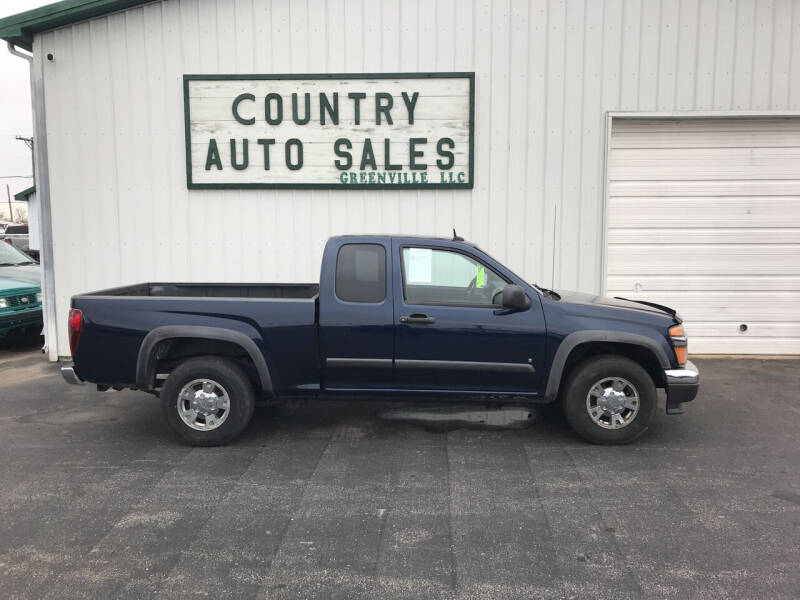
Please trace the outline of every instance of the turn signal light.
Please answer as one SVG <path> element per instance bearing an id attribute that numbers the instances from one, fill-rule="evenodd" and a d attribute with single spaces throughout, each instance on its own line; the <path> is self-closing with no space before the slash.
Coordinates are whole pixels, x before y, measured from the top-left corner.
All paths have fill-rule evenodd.
<path id="1" fill-rule="evenodd" d="M 71 354 L 74 358 L 77 348 L 82 331 L 83 325 L 83 317 L 81 309 L 70 309 L 68 320 L 68 335 Z"/>
<path id="2" fill-rule="evenodd" d="M 688 350 L 689 349 L 685 346 L 681 347 L 675 347 L 674 349 L 677 360 L 680 366 L 685 366 L 687 360 Z"/>
<path id="3" fill-rule="evenodd" d="M 672 340 L 675 354 L 677 361 L 680 366 L 685 366 L 688 354 L 687 339 L 683 325 L 679 324 L 674 326 L 669 329 L 669 334 Z"/>

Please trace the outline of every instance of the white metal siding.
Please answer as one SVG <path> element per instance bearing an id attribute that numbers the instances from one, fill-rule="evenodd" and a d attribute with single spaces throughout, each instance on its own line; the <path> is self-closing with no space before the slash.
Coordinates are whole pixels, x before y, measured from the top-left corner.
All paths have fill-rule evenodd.
<path id="1" fill-rule="evenodd" d="M 675 307 L 684 316 L 692 353 L 800 353 L 800 118 L 783 119 L 614 120 L 609 165 L 608 254 L 608 294 L 653 300 Z M 748 326 L 744 333 L 739 330 L 741 324 Z"/>
<path id="2" fill-rule="evenodd" d="M 44 73 L 50 162 L 59 354 L 67 355 L 66 314 L 71 294 L 142 280 L 315 281 L 322 248 L 328 235 L 350 232 L 395 232 L 446 235 L 454 227 L 524 276 L 547 285 L 598 292 L 602 286 L 605 112 L 611 110 L 800 110 L 800 10 L 794 2 L 638 0 L 574 1 L 470 0 L 164 0 L 39 35 L 34 39 L 35 67 Z M 405 72 L 413 71 L 476 71 L 475 188 L 471 191 L 217 191 L 185 189 L 182 73 Z"/>

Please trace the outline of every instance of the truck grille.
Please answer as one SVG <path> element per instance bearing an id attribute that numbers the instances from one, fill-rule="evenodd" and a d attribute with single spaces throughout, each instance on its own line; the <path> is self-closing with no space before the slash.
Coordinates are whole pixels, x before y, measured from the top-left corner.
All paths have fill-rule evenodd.
<path id="1" fill-rule="evenodd" d="M 26 294 L 14 296 L 7 297 L 6 299 L 10 308 L 23 308 L 32 307 L 37 305 L 36 293 L 31 294 Z"/>

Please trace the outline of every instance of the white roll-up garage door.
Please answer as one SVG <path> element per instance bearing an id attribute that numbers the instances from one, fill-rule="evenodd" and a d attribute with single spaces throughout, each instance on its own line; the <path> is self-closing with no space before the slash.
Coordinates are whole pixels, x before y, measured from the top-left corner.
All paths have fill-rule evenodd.
<path id="1" fill-rule="evenodd" d="M 800 354 L 800 118 L 651 120 L 613 118 L 612 126 L 609 175 L 607 295 L 651 300 L 676 308 L 684 318 L 692 353 Z"/>

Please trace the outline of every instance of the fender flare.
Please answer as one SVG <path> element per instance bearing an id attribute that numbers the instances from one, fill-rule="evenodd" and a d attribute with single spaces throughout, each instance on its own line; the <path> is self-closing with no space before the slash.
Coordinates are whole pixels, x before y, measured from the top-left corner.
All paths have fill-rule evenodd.
<path id="1" fill-rule="evenodd" d="M 573 349 L 582 344 L 592 342 L 613 342 L 630 344 L 645 348 L 655 356 L 663 370 L 670 369 L 671 365 L 667 356 L 662 347 L 652 338 L 639 334 L 601 330 L 587 330 L 572 333 L 566 336 L 558 347 L 552 362 L 545 391 L 545 401 L 553 401 L 557 397 L 565 365 L 568 358 Z"/>
<path id="2" fill-rule="evenodd" d="M 159 343 L 169 339 L 182 338 L 189 338 L 215 340 L 233 343 L 241 347 L 248 355 L 254 363 L 263 390 L 267 392 L 273 392 L 273 384 L 265 358 L 253 340 L 244 333 L 229 329 L 204 326 L 162 326 L 148 332 L 141 344 L 138 354 L 136 370 L 136 382 L 138 387 L 142 389 L 152 389 L 155 375 L 155 361 L 154 350 Z"/>

